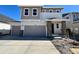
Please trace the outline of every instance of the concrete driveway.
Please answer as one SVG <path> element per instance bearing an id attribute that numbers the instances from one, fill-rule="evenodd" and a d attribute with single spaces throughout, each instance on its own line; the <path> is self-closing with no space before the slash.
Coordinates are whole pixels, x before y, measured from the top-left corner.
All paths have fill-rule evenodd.
<path id="1" fill-rule="evenodd" d="M 46 40 L 48 41 L 40 40 L 0 40 L 0 54 L 59 54 L 59 52 L 51 42 L 51 41 Z"/>

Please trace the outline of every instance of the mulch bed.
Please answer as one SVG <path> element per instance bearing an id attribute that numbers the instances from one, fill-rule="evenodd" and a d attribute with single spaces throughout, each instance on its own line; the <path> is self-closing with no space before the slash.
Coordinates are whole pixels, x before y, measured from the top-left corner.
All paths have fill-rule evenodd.
<path id="1" fill-rule="evenodd" d="M 52 40 L 52 42 L 59 51 L 61 54 L 73 54 L 71 50 L 69 49 L 72 48 L 79 47 L 79 42 L 78 41 L 67 38 L 68 39 L 63 38 L 61 39 L 56 39 Z"/>

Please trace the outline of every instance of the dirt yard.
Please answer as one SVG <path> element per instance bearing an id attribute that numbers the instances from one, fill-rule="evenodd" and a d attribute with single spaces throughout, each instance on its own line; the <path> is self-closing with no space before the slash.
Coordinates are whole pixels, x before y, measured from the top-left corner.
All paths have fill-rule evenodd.
<path id="1" fill-rule="evenodd" d="M 55 46 L 60 52 L 62 54 L 74 54 L 73 51 L 72 52 L 70 48 L 74 48 L 78 47 L 79 49 L 79 42 L 75 40 L 70 39 L 66 39 L 64 38 L 62 39 L 56 39 L 52 40 L 52 42 Z"/>

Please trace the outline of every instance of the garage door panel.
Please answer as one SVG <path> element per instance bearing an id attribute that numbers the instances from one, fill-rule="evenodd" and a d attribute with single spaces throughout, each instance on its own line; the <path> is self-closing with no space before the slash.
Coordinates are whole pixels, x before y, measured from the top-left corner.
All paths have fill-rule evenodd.
<path id="1" fill-rule="evenodd" d="M 39 37 L 46 36 L 46 31 L 45 26 L 25 26 L 24 32 L 24 36 L 31 37 Z"/>

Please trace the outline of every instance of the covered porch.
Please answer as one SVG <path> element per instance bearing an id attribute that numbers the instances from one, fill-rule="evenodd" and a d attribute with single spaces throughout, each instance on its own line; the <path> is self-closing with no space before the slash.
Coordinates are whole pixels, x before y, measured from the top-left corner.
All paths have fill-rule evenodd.
<path id="1" fill-rule="evenodd" d="M 45 21 L 47 22 L 47 30 L 46 28 L 47 32 L 47 36 L 50 37 L 54 34 L 57 34 L 55 35 L 60 34 L 64 35 L 66 30 L 66 21 L 69 21 L 66 19 L 52 19 L 50 20 Z"/>

